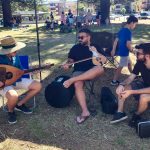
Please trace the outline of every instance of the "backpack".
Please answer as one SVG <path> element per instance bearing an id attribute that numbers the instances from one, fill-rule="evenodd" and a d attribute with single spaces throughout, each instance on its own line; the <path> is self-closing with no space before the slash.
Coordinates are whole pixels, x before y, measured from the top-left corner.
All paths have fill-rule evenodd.
<path id="1" fill-rule="evenodd" d="M 107 114 L 114 114 L 117 110 L 118 105 L 117 100 L 116 98 L 108 87 L 102 87 L 101 92 L 101 96 L 100 101 L 102 109 L 102 113 L 103 112 Z"/>
<path id="2" fill-rule="evenodd" d="M 69 79 L 71 77 L 65 76 L 59 76 L 55 78 L 55 80 L 50 83 L 45 89 L 45 98 L 48 104 L 56 108 L 63 108 L 69 106 L 70 103 L 74 95 L 74 87 L 72 84 L 69 88 L 65 88 L 63 85 L 63 82 Z"/>

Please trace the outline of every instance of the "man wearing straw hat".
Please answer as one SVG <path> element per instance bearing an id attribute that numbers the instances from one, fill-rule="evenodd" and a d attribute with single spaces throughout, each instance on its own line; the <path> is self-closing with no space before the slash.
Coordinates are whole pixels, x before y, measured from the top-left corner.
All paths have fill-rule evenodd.
<path id="1" fill-rule="evenodd" d="M 25 78 L 21 78 L 13 85 L 9 86 L 5 86 L 5 87 L 0 89 L 0 95 L 4 96 L 7 98 L 8 114 L 8 122 L 11 124 L 13 124 L 17 122 L 16 117 L 16 113 L 15 115 L 14 109 L 20 111 L 21 111 L 26 114 L 30 114 L 33 112 L 27 107 L 26 107 L 25 103 L 38 93 L 40 92 L 42 86 L 40 85 L 42 84 L 37 81 L 33 81 L 35 80 Z M 20 42 L 16 42 L 14 38 L 10 36 L 7 36 L 1 40 L 0 57 L 0 64 L 10 65 L 16 67 L 20 69 L 22 69 L 22 67 L 20 61 L 19 56 L 17 56 L 17 51 L 18 51 L 26 46 L 24 43 Z M 18 101 L 18 95 L 15 89 L 23 89 L 28 90 L 27 95 L 20 101 Z M 0 87 L 4 87 L 4 83 L 0 81 Z"/>

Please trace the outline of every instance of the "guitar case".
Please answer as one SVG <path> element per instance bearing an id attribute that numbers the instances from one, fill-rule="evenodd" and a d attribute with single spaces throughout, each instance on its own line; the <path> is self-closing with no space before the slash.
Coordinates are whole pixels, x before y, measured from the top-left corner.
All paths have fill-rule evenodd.
<path id="1" fill-rule="evenodd" d="M 63 85 L 64 81 L 68 80 L 71 77 L 65 76 L 59 76 L 55 78 L 55 80 L 50 83 L 45 89 L 45 98 L 48 104 L 56 108 L 63 108 L 69 106 L 70 103 L 74 95 L 74 87 L 72 84 L 69 88 L 65 88 Z"/>

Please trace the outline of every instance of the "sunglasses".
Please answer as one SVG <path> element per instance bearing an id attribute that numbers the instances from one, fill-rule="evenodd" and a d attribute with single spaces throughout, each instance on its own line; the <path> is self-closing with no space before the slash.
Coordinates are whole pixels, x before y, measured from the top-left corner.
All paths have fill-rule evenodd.
<path id="1" fill-rule="evenodd" d="M 137 52 L 136 54 L 139 56 L 140 55 L 144 55 L 144 53 Z"/>
<path id="2" fill-rule="evenodd" d="M 86 36 L 78 36 L 78 40 L 79 39 L 83 40 Z"/>
<path id="3" fill-rule="evenodd" d="M 139 50 L 134 50 L 136 55 L 138 56 L 141 55 L 146 55 L 144 53 L 137 51 Z"/>

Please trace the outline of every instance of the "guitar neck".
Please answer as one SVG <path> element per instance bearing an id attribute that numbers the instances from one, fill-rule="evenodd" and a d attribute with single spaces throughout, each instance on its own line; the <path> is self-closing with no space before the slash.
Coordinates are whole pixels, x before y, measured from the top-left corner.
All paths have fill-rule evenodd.
<path id="1" fill-rule="evenodd" d="M 24 74 L 28 74 L 28 73 L 40 70 L 48 68 L 54 65 L 55 64 L 49 64 L 51 65 L 39 67 L 31 69 L 24 70 Z"/>
<path id="2" fill-rule="evenodd" d="M 90 60 L 94 57 L 90 57 L 88 58 L 74 62 L 75 63 L 71 63 L 68 65 L 71 65 L 79 63 Z"/>

